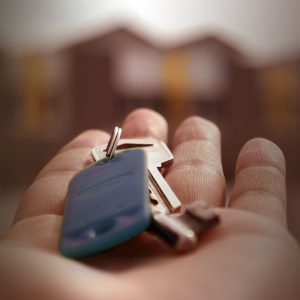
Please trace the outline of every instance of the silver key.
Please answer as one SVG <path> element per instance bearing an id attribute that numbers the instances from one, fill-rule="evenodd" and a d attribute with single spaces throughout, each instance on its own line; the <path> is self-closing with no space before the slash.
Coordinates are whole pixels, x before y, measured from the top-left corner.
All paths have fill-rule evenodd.
<path id="1" fill-rule="evenodd" d="M 133 148 L 142 148 L 147 152 L 148 160 L 149 183 L 150 197 L 151 200 L 153 213 L 157 212 L 164 213 L 164 214 L 178 212 L 181 207 L 181 203 L 160 172 L 161 169 L 171 164 L 173 156 L 167 146 L 162 142 L 154 140 L 130 139 L 121 139 L 116 149 L 116 153 Z M 93 158 L 97 161 L 104 158 L 106 155 L 106 151 L 107 145 L 102 145 L 92 149 Z"/>
<path id="2" fill-rule="evenodd" d="M 156 206 L 152 201 L 152 222 L 148 229 L 149 232 L 156 235 L 177 251 L 181 252 L 193 250 L 197 245 L 200 237 L 210 229 L 220 222 L 219 216 L 209 209 L 199 201 L 186 206 L 178 213 L 172 213 L 180 210 L 181 204 L 179 200 L 170 188 L 162 176 L 159 170 L 172 162 L 173 158 L 172 154 L 164 143 L 153 140 L 122 139 L 119 143 L 116 149 L 115 153 L 133 148 L 142 148 L 148 153 L 148 165 L 149 179 L 150 199 L 158 201 Z M 107 157 L 107 145 L 103 145 L 92 149 L 92 155 L 96 161 Z M 177 209 L 173 207 L 170 208 L 169 198 L 165 198 L 168 197 L 173 200 L 178 203 Z M 171 191 L 171 194 L 168 194 L 168 187 Z"/>
<path id="3" fill-rule="evenodd" d="M 152 221 L 148 231 L 160 237 L 165 242 L 177 251 L 182 252 L 193 250 L 198 244 L 199 238 L 209 230 L 220 222 L 220 217 L 205 205 L 199 201 L 198 201 L 186 206 L 184 211 L 180 213 L 167 215 L 158 213 L 153 214 Z"/>

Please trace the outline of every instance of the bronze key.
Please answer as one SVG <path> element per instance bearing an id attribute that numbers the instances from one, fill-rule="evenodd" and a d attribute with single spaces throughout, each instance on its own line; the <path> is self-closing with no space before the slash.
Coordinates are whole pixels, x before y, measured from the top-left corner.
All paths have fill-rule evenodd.
<path id="1" fill-rule="evenodd" d="M 162 142 L 154 140 L 132 139 L 121 139 L 116 149 L 116 153 L 133 148 L 141 148 L 146 151 L 148 158 L 149 186 L 151 200 L 153 212 L 158 212 L 166 214 L 180 211 L 181 203 L 160 172 L 161 169 L 171 164 L 173 159 L 173 155 L 165 144 Z M 95 160 L 97 161 L 105 157 L 107 145 L 102 145 L 92 149 L 92 154 Z"/>
<path id="2" fill-rule="evenodd" d="M 182 213 L 166 215 L 158 213 L 152 215 L 152 222 L 148 230 L 150 232 L 158 236 L 170 246 L 179 252 L 183 252 L 192 250 L 197 247 L 200 238 L 208 231 L 220 222 L 219 216 L 205 205 L 199 201 L 197 201 L 186 206 Z"/>

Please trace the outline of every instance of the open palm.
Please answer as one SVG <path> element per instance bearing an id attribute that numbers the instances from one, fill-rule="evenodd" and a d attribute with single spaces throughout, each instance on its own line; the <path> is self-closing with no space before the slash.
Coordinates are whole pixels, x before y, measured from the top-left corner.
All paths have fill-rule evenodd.
<path id="1" fill-rule="evenodd" d="M 221 224 L 210 231 L 201 241 L 197 250 L 183 255 L 175 255 L 155 238 L 145 233 L 116 248 L 83 261 L 74 261 L 59 255 L 57 248 L 67 187 L 74 174 L 92 161 L 90 151 L 92 147 L 107 142 L 109 137 L 107 133 L 95 130 L 84 132 L 64 147 L 39 174 L 26 193 L 19 206 L 15 218 L 14 224 L 0 242 L 0 299 L 140 299 L 300 299 L 300 288 L 298 283 L 300 272 L 300 255 L 299 246 L 286 229 L 285 168 L 284 156 L 278 147 L 267 140 L 255 139 L 248 142 L 242 149 L 237 160 L 235 181 L 228 209 L 224 207 L 226 185 L 222 169 L 220 149 L 220 134 L 218 128 L 210 122 L 198 117 L 191 117 L 182 123 L 176 132 L 171 144 L 174 157 L 174 162 L 167 172 L 166 179 L 183 203 L 189 203 L 196 200 L 203 200 L 215 208 L 221 216 Z M 123 137 L 130 138 L 140 137 L 153 138 L 166 141 L 167 133 L 167 124 L 161 116 L 151 110 L 141 109 L 133 112 L 125 120 L 123 126 Z"/>

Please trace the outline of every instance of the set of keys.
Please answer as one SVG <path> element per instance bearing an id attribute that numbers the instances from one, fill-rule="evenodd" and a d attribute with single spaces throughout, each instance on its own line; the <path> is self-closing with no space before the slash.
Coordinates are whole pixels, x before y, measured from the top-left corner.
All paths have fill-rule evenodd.
<path id="1" fill-rule="evenodd" d="M 197 246 L 199 238 L 209 229 L 219 223 L 219 217 L 199 201 L 184 207 L 164 178 L 161 172 L 173 162 L 173 154 L 164 143 L 156 140 L 132 139 L 120 139 L 122 130 L 116 127 L 108 143 L 92 149 L 92 153 L 95 163 L 80 171 L 70 182 L 66 201 L 63 224 L 60 241 L 60 250 L 63 255 L 74 258 L 82 258 L 107 250 L 132 238 L 145 230 L 157 236 L 177 251 L 181 252 L 192 250 Z"/>

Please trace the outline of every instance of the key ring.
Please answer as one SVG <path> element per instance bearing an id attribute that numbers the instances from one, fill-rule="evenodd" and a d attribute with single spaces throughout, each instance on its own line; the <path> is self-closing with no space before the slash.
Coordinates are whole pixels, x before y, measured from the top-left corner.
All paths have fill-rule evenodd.
<path id="1" fill-rule="evenodd" d="M 61 233 L 60 250 L 65 256 L 76 258 L 82 258 L 116 246 L 132 238 L 145 230 L 157 236 L 163 241 L 169 245 L 177 252 L 185 252 L 195 249 L 202 235 L 219 223 L 220 217 L 200 202 L 183 206 L 161 174 L 159 168 L 168 164 L 173 160 L 173 155 L 164 143 L 157 141 L 131 140 L 120 140 L 122 129 L 116 126 L 108 143 L 92 150 L 95 161 L 100 160 L 99 164 L 94 164 L 80 171 L 69 184 L 65 209 L 65 217 Z M 117 152 L 119 159 L 111 159 Z M 82 215 L 82 219 L 78 220 Z"/>
<path id="2" fill-rule="evenodd" d="M 107 156 L 110 160 L 112 158 L 115 152 L 121 136 L 122 130 L 121 128 L 117 127 L 115 127 L 112 135 L 111 136 L 107 145 L 106 152 L 106 158 Z"/>

